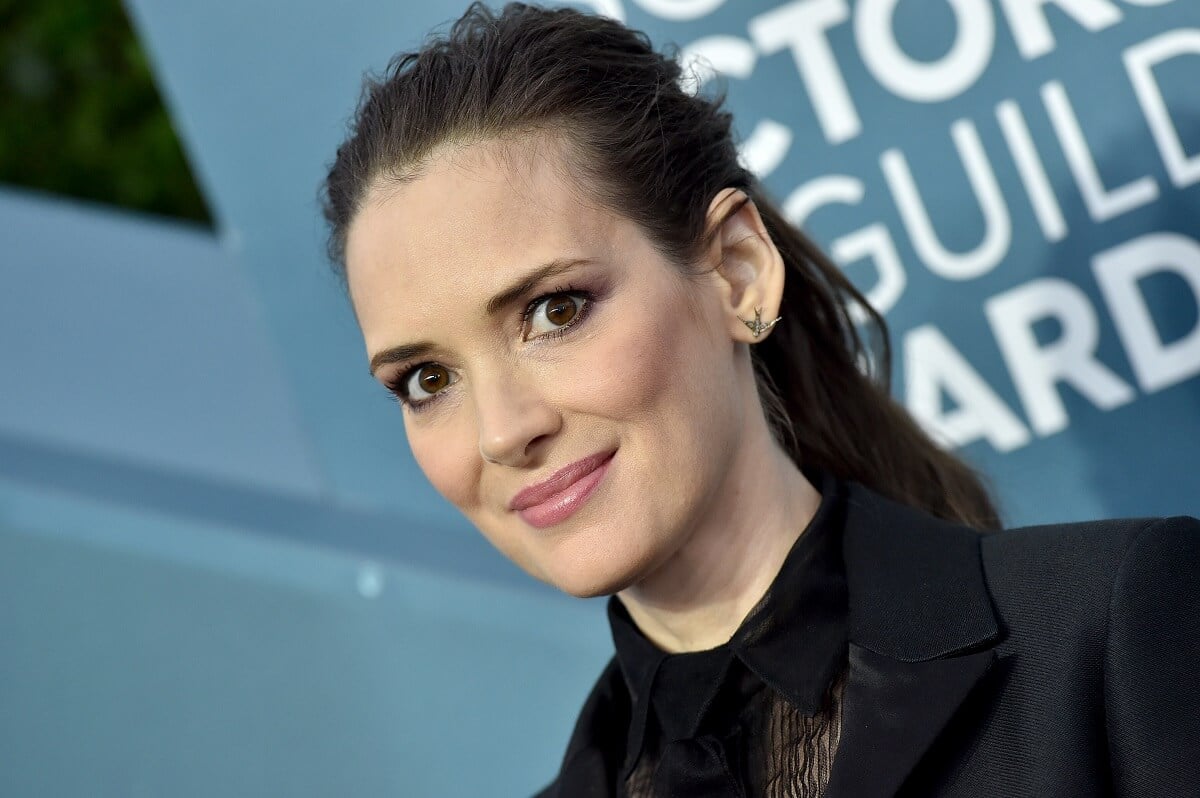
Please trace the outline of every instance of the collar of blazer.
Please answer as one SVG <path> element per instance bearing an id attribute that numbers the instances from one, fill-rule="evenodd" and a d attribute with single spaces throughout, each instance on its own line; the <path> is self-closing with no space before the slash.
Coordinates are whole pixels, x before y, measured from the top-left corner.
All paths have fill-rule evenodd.
<path id="1" fill-rule="evenodd" d="M 888 500 L 857 484 L 849 482 L 843 547 L 849 600 L 849 676 L 843 701 L 841 734 L 825 798 L 892 796 L 994 661 L 1000 632 L 984 575 L 980 551 L 981 533 Z"/>

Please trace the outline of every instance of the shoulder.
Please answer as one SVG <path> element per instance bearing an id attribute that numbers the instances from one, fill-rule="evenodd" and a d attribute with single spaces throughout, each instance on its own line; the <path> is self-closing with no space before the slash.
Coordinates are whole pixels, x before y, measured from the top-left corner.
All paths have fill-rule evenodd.
<path id="1" fill-rule="evenodd" d="M 1035 714 L 1050 718 L 1048 730 L 1086 729 L 1107 760 L 1116 797 L 1182 795 L 1180 785 L 1200 783 L 1200 694 L 1195 689 L 1195 668 L 1200 659 L 1200 520 L 1179 516 L 1037 526 L 986 534 L 979 540 L 985 577 L 1003 634 L 995 646 L 1004 664 L 1006 699 L 993 717 L 996 727 L 1015 734 L 1024 733 Z"/>
<path id="2" fill-rule="evenodd" d="M 1195 689 L 1195 667 L 1200 658 L 1200 521 L 1183 516 L 1150 522 L 1128 537 L 1128 544 L 1113 574 L 1105 611 L 1106 635 L 1101 653 L 1104 718 L 1116 795 L 1179 795 L 1180 785 L 1200 783 L 1200 760 L 1194 755 L 1200 742 L 1200 697 Z"/>
<path id="3" fill-rule="evenodd" d="M 1193 517 L 1177 516 L 1148 523 L 1131 536 L 1113 574 L 1107 611 L 1109 653 L 1135 650 L 1162 653 L 1166 643 L 1190 646 L 1192 658 L 1200 657 L 1200 521 Z"/>
<path id="4" fill-rule="evenodd" d="M 1043 577 L 1060 584 L 1063 579 L 1110 581 L 1115 578 L 1126 563 L 1137 564 L 1147 558 L 1153 559 L 1164 547 L 1190 550 L 1200 546 L 1200 520 L 1186 515 L 1166 518 L 1132 518 L 1020 527 L 985 534 L 981 540 L 981 553 L 988 577 L 1002 580 L 1010 574 L 1019 576 L 1027 583 Z"/>
<path id="5" fill-rule="evenodd" d="M 1138 518 L 1023 527 L 985 534 L 979 543 L 985 576 L 995 607 L 1009 633 L 1011 647 L 1033 644 L 1041 648 L 1099 656 L 1110 636 L 1112 620 L 1153 612 L 1153 603 L 1160 601 L 1163 590 L 1179 599 L 1186 596 L 1200 597 L 1200 520 L 1181 515 L 1169 518 Z M 1174 622 L 1171 611 L 1157 613 L 1157 629 Z"/>

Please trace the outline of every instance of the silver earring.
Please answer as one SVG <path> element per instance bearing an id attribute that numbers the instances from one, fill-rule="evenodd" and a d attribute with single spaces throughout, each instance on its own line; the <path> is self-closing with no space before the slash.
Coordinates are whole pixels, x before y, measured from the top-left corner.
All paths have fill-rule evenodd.
<path id="1" fill-rule="evenodd" d="M 756 339 L 775 326 L 778 322 L 782 320 L 781 316 L 769 322 L 762 322 L 762 309 L 759 307 L 755 307 L 755 316 L 753 320 L 749 320 L 738 317 L 750 330 Z"/>

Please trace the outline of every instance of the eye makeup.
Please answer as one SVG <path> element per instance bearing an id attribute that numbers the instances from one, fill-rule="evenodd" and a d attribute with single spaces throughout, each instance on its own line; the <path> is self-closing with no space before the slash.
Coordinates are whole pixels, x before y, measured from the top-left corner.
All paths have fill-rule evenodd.
<path id="1" fill-rule="evenodd" d="M 557 288 L 550 292 L 542 294 L 529 303 L 522 314 L 522 339 L 528 341 L 560 337 L 577 324 L 583 321 L 590 312 L 596 300 L 596 296 L 589 291 L 579 290 L 569 286 L 564 288 Z M 572 315 L 560 324 L 554 321 L 549 315 L 551 306 L 555 306 L 555 310 L 561 309 L 563 303 L 551 300 L 568 299 L 574 308 Z M 547 310 L 541 315 L 555 327 L 534 335 L 530 331 L 538 314 L 539 307 Z"/>
<path id="2" fill-rule="evenodd" d="M 568 286 L 540 294 L 527 304 L 521 315 L 521 338 L 527 342 L 541 342 L 559 338 L 576 328 L 589 317 L 597 301 L 597 297 L 593 292 Z M 458 378 L 451 369 L 433 361 L 424 361 L 397 369 L 393 378 L 386 379 L 382 382 L 392 398 L 413 413 L 422 412 L 447 395 L 447 389 L 457 382 Z M 531 334 L 530 330 L 539 312 L 545 313 L 544 309 L 554 301 L 563 299 L 569 300 L 574 307 L 574 313 L 563 323 L 538 334 Z M 422 398 L 415 398 L 411 389 L 415 377 L 421 379 L 421 372 L 426 369 L 444 369 L 448 376 L 443 386 Z M 561 313 L 563 308 L 561 301 L 556 304 L 556 310 Z"/>

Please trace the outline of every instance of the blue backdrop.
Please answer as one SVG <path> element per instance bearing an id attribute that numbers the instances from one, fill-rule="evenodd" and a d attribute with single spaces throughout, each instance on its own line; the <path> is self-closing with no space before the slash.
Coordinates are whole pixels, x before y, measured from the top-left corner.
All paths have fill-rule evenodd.
<path id="1" fill-rule="evenodd" d="M 218 235 L 16 192 L 0 193 L 7 290 L 0 294 L 0 685 L 0 795 L 63 795 L 511 795 L 527 793 L 550 777 L 579 704 L 610 649 L 598 602 L 569 601 L 535 585 L 497 555 L 425 483 L 408 454 L 398 411 L 368 376 L 352 313 L 324 263 L 316 190 L 358 95 L 360 77 L 461 11 L 461 3 L 130 0 L 129 6 L 217 221 Z M 896 393 L 927 427 L 991 476 L 1010 524 L 1101 516 L 1200 513 L 1200 224 L 1200 6 L 1191 0 L 610 0 L 585 4 L 677 45 L 697 91 L 726 86 L 748 165 L 886 313 L 894 335 Z"/>

